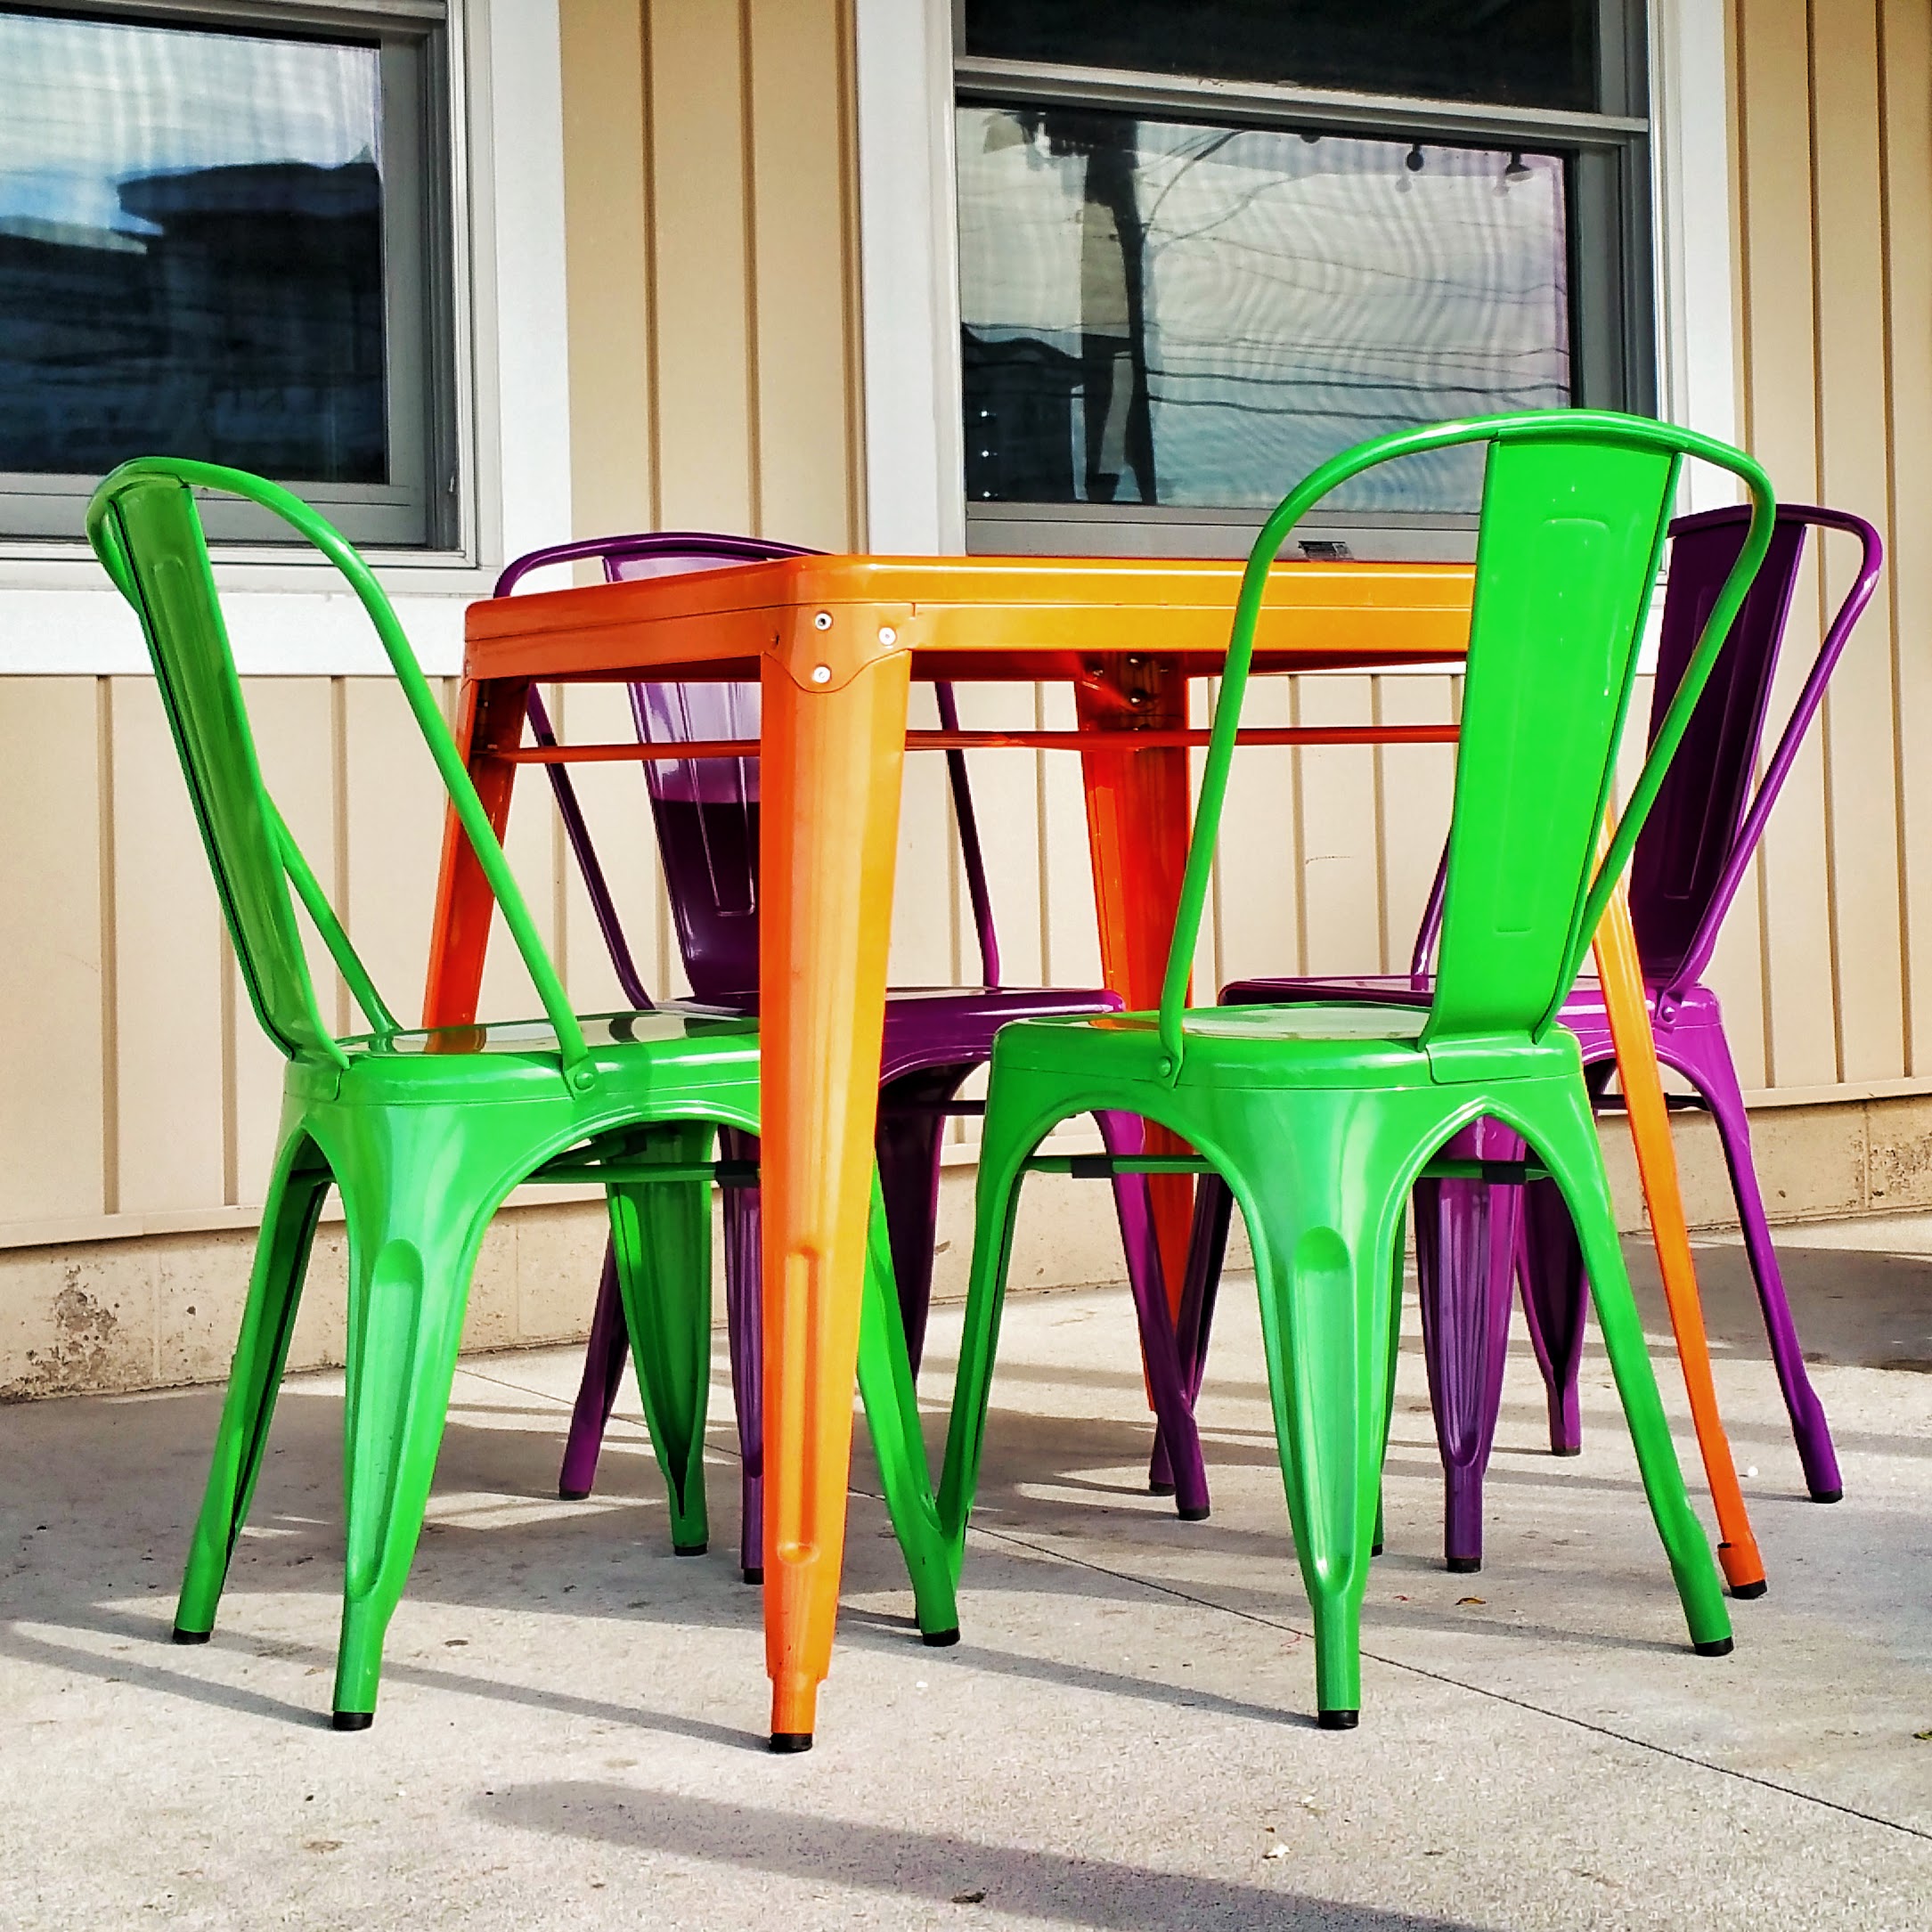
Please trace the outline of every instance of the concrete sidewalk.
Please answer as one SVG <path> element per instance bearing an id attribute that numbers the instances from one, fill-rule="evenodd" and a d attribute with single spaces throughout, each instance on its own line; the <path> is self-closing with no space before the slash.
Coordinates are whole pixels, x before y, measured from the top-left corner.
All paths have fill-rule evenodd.
<path id="1" fill-rule="evenodd" d="M 1722 1393 L 1772 1581 L 1765 1599 L 1733 1605 L 1738 1649 L 1721 1661 L 1692 1655 L 1598 1352 L 1586 1358 L 1584 1457 L 1543 1455 L 1541 1393 L 1525 1349 L 1512 1360 L 1480 1576 L 1439 1568 L 1440 1483 L 1415 1335 L 1405 1348 L 1388 1480 L 1389 1545 L 1369 1589 L 1362 1728 L 1315 1730 L 1311 1646 L 1274 1461 L 1251 1289 L 1231 1277 L 1203 1409 L 1215 1514 L 1189 1526 L 1143 1490 L 1148 1433 L 1125 1291 L 1017 1298 L 1008 1308 L 982 1506 L 963 1580 L 961 1647 L 924 1650 L 866 1457 L 859 1462 L 839 1650 L 810 1757 L 769 1757 L 759 1599 L 736 1579 L 736 1466 L 721 1364 L 713 1420 L 712 1554 L 678 1561 L 634 1404 L 615 1423 L 597 1498 L 567 1506 L 553 1493 L 575 1353 L 482 1356 L 461 1371 L 428 1530 L 391 1635 L 379 1722 L 363 1736 L 326 1728 L 339 1575 L 339 1382 L 292 1382 L 214 1643 L 183 1651 L 167 1643 L 179 1568 L 219 1404 L 218 1390 L 53 1402 L 0 1410 L 0 1925 L 51 1928 L 137 1925 L 1126 1928 L 1922 1928 L 1932 1923 L 1932 1281 L 1924 1232 L 1866 1224 L 1786 1234 L 1792 1290 L 1845 1463 L 1845 1502 L 1806 1503 L 1735 1247 L 1702 1250 Z M 926 1391 L 949 1391 L 958 1311 L 936 1315 Z M 1674 1360 L 1658 1355 L 1687 1469 L 1695 1462 Z"/>

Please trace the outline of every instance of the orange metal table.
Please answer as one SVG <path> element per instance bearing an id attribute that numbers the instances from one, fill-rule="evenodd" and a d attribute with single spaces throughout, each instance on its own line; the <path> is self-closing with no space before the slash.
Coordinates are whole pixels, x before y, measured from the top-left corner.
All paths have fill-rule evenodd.
<path id="1" fill-rule="evenodd" d="M 469 607 L 459 737 L 487 812 L 506 823 L 531 681 L 759 680 L 762 693 L 761 979 L 766 1482 L 765 1611 L 774 1736 L 809 1740 L 831 1651 L 843 1553 L 853 1383 L 910 680 L 1064 681 L 1073 685 L 1081 734 L 909 734 L 910 743 L 1072 743 L 1081 750 L 1105 979 L 1133 1007 L 1156 1004 L 1188 836 L 1187 681 L 1219 669 L 1242 567 L 1238 563 L 1123 559 L 805 558 L 480 602 Z M 1256 671 L 1358 670 L 1457 660 L 1465 652 L 1472 573 L 1465 566 L 1278 565 L 1257 637 Z M 446 831 L 426 1003 L 427 1025 L 465 1025 L 475 1019 L 493 901 L 454 818 Z M 1444 726 L 1257 732 L 1272 743 L 1454 738 Z M 1188 1184 L 1182 1178 L 1158 1205 L 1170 1283 L 1178 1289 Z M 1640 993 L 1641 1038 L 1618 1041 L 1656 1074 Z M 644 758 L 634 746 L 566 747 L 567 756 Z"/>

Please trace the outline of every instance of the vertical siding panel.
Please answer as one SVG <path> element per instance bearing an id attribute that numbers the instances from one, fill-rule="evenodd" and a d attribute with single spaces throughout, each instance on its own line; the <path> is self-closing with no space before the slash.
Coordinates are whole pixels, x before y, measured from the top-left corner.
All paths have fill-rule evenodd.
<path id="1" fill-rule="evenodd" d="M 1447 833 L 1453 797 L 1456 753 L 1453 746 L 1390 746 L 1381 748 L 1381 829 L 1386 949 L 1383 970 L 1400 971 L 1406 968 Z M 1441 723 L 1457 717 L 1457 680 L 1448 676 L 1400 674 L 1379 678 L 1381 721 L 1386 724 Z"/>
<path id="2" fill-rule="evenodd" d="M 574 787 L 635 966 L 653 999 L 672 996 L 676 990 L 661 981 L 659 968 L 660 868 L 642 765 L 586 763 L 571 768 Z M 561 964 L 574 1000 L 583 1011 L 617 1010 L 627 1005 L 574 857 L 559 831 L 556 841 L 563 870 L 566 936 Z M 564 741 L 583 744 L 626 742 L 635 732 L 624 686 L 584 684 L 558 688 L 551 715 Z M 534 792 L 550 800 L 549 784 L 530 773 Z"/>
<path id="3" fill-rule="evenodd" d="M 7 755 L 0 766 L 0 901 L 12 909 L 6 946 L 0 948 L 0 1004 L 9 1021 L 0 1031 L 0 1089 L 9 1099 L 0 1116 L 0 1223 L 101 1213 L 104 1190 L 101 803 L 97 683 L 92 678 L 8 678 L 0 683 Z"/>
<path id="4" fill-rule="evenodd" d="M 1817 488 L 1809 36 L 1806 0 L 1740 0 L 1739 29 L 1742 117 L 1748 440 L 1784 495 L 1801 498 Z M 1822 742 L 1814 738 L 1795 767 L 1764 848 L 1761 908 L 1766 969 L 1767 1059 L 1773 1079 L 1784 1085 L 1827 1084 L 1837 1079 Z M 1789 705 L 1794 675 L 1787 664 L 1773 701 Z M 1800 608 L 1816 608 L 1815 576 L 1800 588 Z"/>
<path id="5" fill-rule="evenodd" d="M 1040 875 L 1042 886 L 1044 977 L 1047 983 L 1072 987 L 1097 987 L 1103 984 L 1080 758 L 1074 753 L 1049 752 L 1040 756 Z M 1067 684 L 1056 683 L 1036 686 L 1038 728 L 1059 731 L 1077 727 L 1073 695 Z"/>
<path id="6" fill-rule="evenodd" d="M 326 893 L 337 873 L 335 779 L 330 684 L 327 679 L 263 678 L 249 680 L 246 693 L 265 780 L 305 856 Z M 262 1031 L 238 976 L 231 1013 L 235 1116 L 233 1125 L 238 1203 L 258 1207 L 265 1192 L 280 1117 L 284 1058 Z M 338 1020 L 338 976 L 325 947 L 310 928 L 306 913 L 297 910 L 324 1023 L 335 1027 Z M 352 1003 L 346 1023 L 350 1031 L 363 1031 L 367 1023 Z M 415 990 L 406 981 L 388 998 L 409 999 Z M 406 1004 L 397 1017 L 414 1019 Z"/>
<path id="7" fill-rule="evenodd" d="M 224 1195 L 224 1071 L 220 978 L 223 940 L 217 902 L 168 729 L 152 679 L 131 677 L 111 681 L 114 836 L 119 1206 L 125 1211 L 192 1211 L 219 1206 Z"/>
<path id="8" fill-rule="evenodd" d="M 1883 129 L 1887 253 L 1887 296 L 1890 321 L 1888 420 L 1892 517 L 1887 529 L 1894 664 L 1899 705 L 1895 757 L 1903 829 L 1903 856 L 1910 981 L 1905 988 L 1912 1073 L 1932 1072 L 1932 550 L 1924 534 L 1932 529 L 1932 344 L 1927 338 L 1932 306 L 1932 16 L 1922 0 L 1881 0 Z M 1866 655 L 1885 647 L 1883 639 L 1864 634 L 1855 647 Z"/>
<path id="9" fill-rule="evenodd" d="M 931 752 L 914 752 L 905 758 L 889 966 L 891 983 L 904 986 L 954 984 L 958 971 L 955 922 L 957 852 L 944 759 Z M 909 722 L 916 729 L 935 729 L 938 716 L 930 683 L 914 685 L 909 709 Z"/>
<path id="10" fill-rule="evenodd" d="M 756 379 L 753 357 L 743 57 L 738 0 L 653 0 L 648 19 L 648 86 L 655 286 L 672 294 L 656 309 L 655 350 L 660 519 L 665 526 L 744 531 L 756 528 Z"/>
<path id="11" fill-rule="evenodd" d="M 1820 472 L 1823 501 L 1887 523 L 1885 298 L 1875 5 L 1833 7 L 1814 40 L 1815 224 L 1818 272 L 1818 359 L 1822 378 Z M 1823 720 L 1830 786 L 1830 907 L 1839 1044 L 1838 1078 L 1855 1081 L 1895 1079 L 1903 1072 L 1902 933 L 1894 744 L 1895 699 L 1890 657 L 1882 644 L 1890 624 L 1888 587 L 1881 583 L 1860 635 L 1835 673 Z M 1856 546 L 1830 539 L 1821 575 L 1828 610 L 1851 583 Z M 1794 613 L 1794 657 L 1803 657 L 1818 631 Z"/>
<path id="12" fill-rule="evenodd" d="M 1216 926 L 1219 942 L 1215 980 L 1223 984 L 1238 977 L 1294 973 L 1301 965 L 1298 939 L 1293 748 L 1275 746 L 1238 746 L 1231 765 L 1216 859 Z M 1292 723 L 1295 679 L 1268 675 L 1251 681 L 1243 708 L 1243 722 L 1255 727 L 1282 727 Z M 1215 998 L 1219 986 L 1198 976 L 1194 998 L 1204 1003 Z M 1198 686 L 1203 704 L 1198 724 L 1211 715 L 1210 688 L 1203 680 Z"/>
<path id="13" fill-rule="evenodd" d="M 402 1023 L 419 1022 L 444 819 L 444 795 L 426 745 L 397 688 L 387 679 L 359 677 L 344 680 L 341 697 L 346 723 L 343 826 L 347 847 L 337 862 L 346 869 L 346 903 L 338 910 L 374 982 Z"/>
<path id="14" fill-rule="evenodd" d="M 1358 973 L 1374 969 L 1380 963 L 1382 923 L 1375 827 L 1374 752 L 1368 746 L 1308 747 L 1302 752 L 1302 891 L 1310 970 L 1317 973 Z M 1365 676 L 1325 675 L 1301 679 L 1300 723 L 1307 726 L 1373 723 L 1372 681 Z"/>
<path id="15" fill-rule="evenodd" d="M 583 535 L 649 527 L 653 520 L 651 463 L 649 227 L 646 163 L 644 0 L 573 0 L 559 10 L 564 97 L 564 153 L 573 506 L 576 529 Z"/>
<path id="16" fill-rule="evenodd" d="M 1042 940 L 1041 879 L 1044 859 L 1040 843 L 1041 766 L 1044 762 L 1064 762 L 1068 754 L 993 749 L 966 754 L 975 819 L 986 870 L 1004 980 L 1015 985 L 1046 984 Z M 955 692 L 961 723 L 965 729 L 1023 730 L 1031 727 L 1035 689 L 1030 684 L 960 684 Z M 980 971 L 970 908 L 962 877 L 958 890 L 963 968 L 968 980 L 977 980 Z"/>
<path id="17" fill-rule="evenodd" d="M 748 12 L 759 526 L 767 534 L 841 551 L 853 543 L 853 399 L 848 388 L 856 317 L 849 304 L 854 192 L 850 177 L 848 19 L 840 0 L 759 0 Z"/>

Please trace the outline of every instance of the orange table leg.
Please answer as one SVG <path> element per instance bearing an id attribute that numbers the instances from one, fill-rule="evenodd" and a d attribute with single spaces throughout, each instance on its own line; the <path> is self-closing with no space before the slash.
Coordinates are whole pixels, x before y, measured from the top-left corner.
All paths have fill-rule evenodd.
<path id="1" fill-rule="evenodd" d="M 431 938 L 424 1012 L 425 1027 L 469 1026 L 476 1019 L 487 945 L 495 908 L 486 879 L 452 806 L 448 809 Z M 478 683 L 466 679 L 461 686 L 456 738 L 485 811 L 500 840 L 507 827 L 517 767 L 500 754 L 516 750 L 523 732 L 528 680 L 507 679 Z"/>
<path id="2" fill-rule="evenodd" d="M 1176 662 L 1153 656 L 1133 655 L 1092 666 L 1074 689 L 1081 729 L 1111 740 L 1080 752 L 1104 981 L 1134 1011 L 1158 1006 L 1186 857 L 1191 814 L 1188 754 L 1185 747 L 1132 748 L 1136 730 L 1174 730 L 1186 726 L 1186 681 Z M 1170 1310 L 1178 1315 L 1192 1216 L 1193 1180 L 1186 1175 L 1150 1178 L 1150 1201 Z M 1164 1129 L 1149 1126 L 1147 1146 L 1153 1153 L 1186 1153 L 1186 1145 Z"/>
<path id="3" fill-rule="evenodd" d="M 1765 1572 L 1719 1413 L 1667 1113 L 1626 898 L 1619 886 L 1595 935 L 1594 950 L 1624 1097 L 1679 1357 L 1720 1529 L 1719 1561 L 1734 1595 L 1757 1596 L 1765 1588 Z"/>
<path id="4" fill-rule="evenodd" d="M 824 684 L 811 682 L 812 666 L 768 656 L 763 666 L 761 955 L 764 1401 L 766 1471 L 764 1601 L 773 1749 L 804 1750 L 812 1741 L 818 1688 L 829 1669 L 842 1564 L 861 1291 L 866 1251 L 910 662 L 904 649 L 837 677 L 827 664 Z"/>

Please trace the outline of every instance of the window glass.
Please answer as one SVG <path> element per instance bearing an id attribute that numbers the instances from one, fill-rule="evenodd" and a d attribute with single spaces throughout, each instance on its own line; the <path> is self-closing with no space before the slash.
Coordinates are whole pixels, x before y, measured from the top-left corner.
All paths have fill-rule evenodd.
<path id="1" fill-rule="evenodd" d="M 0 471 L 98 474 L 130 454 L 156 452 L 222 461 L 292 481 L 377 485 L 388 480 L 380 52 L 376 45 L 0 12 Z"/>
<path id="2" fill-rule="evenodd" d="M 1413 425 L 1499 411 L 1565 406 L 1573 401 L 1567 164 L 1551 153 L 1150 120 L 1085 109 L 964 106 L 957 113 L 967 501 L 1267 507 L 1326 457 L 1367 437 Z M 1448 451 L 1375 469 L 1331 499 L 1333 508 L 1459 514 L 1478 508 L 1480 451 Z"/>
<path id="3" fill-rule="evenodd" d="M 1539 107 L 1590 110 L 1597 106 L 1596 0 L 965 0 L 964 52 L 975 56 Z"/>

